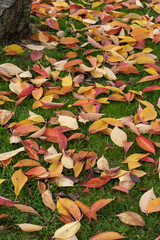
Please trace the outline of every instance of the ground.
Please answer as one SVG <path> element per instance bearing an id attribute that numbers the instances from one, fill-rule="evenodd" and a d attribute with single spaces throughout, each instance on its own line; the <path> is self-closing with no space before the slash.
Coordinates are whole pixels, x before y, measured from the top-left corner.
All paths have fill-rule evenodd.
<path id="1" fill-rule="evenodd" d="M 32 33 L 30 38 L 21 41 L 21 43 L 15 42 L 11 45 L 6 42 L 0 46 L 0 73 L 1 77 L 0 92 L 1 109 L 10 111 L 13 116 L 3 124 L 2 112 L 0 112 L 1 163 L 0 172 L 0 196 L 31 207 L 37 211 L 39 215 L 28 212 L 22 212 L 16 208 L 16 204 L 12 207 L 1 205 L 0 218 L 1 239 L 51 239 L 57 230 L 65 224 L 76 220 L 77 213 L 71 211 L 71 205 L 75 209 L 74 201 L 77 199 L 90 207 L 97 201 L 103 199 L 114 199 L 102 208 L 98 204 L 97 215 L 97 221 L 93 219 L 90 222 L 82 210 L 81 226 L 76 235 L 79 240 L 88 240 L 98 234 L 105 232 L 116 232 L 130 239 L 158 239 L 159 233 L 160 190 L 159 183 L 159 145 L 159 123 L 160 104 L 159 95 L 159 74 L 160 70 L 159 61 L 160 52 L 159 50 L 160 28 L 158 15 L 160 2 L 130 1 L 110 1 L 54 1 L 33 1 L 31 16 Z M 150 210 L 142 211 L 139 202 L 143 194 L 153 188 L 157 202 L 154 213 Z M 60 159 L 49 162 L 44 160 L 48 149 L 53 145 L 58 153 L 71 158 L 64 160 Z M 23 224 L 28 223 L 43 226 L 42 230 L 33 232 L 25 232 L 16 224 Z M 51 205 L 60 201 L 58 197 L 65 198 L 70 207 L 62 204 L 68 218 L 61 215 L 59 208 L 51 209 Z M 130 219 L 125 217 L 126 224 L 115 215 L 129 211 L 139 214 L 138 220 Z M 62 174 L 67 177 L 74 186 L 60 187 L 55 181 Z M 18 162 L 26 159 L 31 159 L 39 163 L 38 169 L 32 164 L 22 167 L 13 167 Z M 42 194 L 49 188 L 54 202 L 50 199 L 49 208 L 42 200 Z M 37 138 L 30 137 L 33 125 L 37 127 L 35 131 L 44 127 L 48 128 Z M 132 165 L 123 162 L 133 154 L 147 154 L 137 160 L 133 157 Z M 90 194 L 84 191 L 86 187 L 80 186 L 89 181 L 93 181 L 95 187 L 89 187 Z M 17 149 L 25 145 L 25 150 L 17 154 L 11 158 L 11 151 Z M 18 183 L 14 184 L 13 176 L 21 169 L 21 174 Z M 22 141 L 11 143 L 10 136 L 20 137 Z M 79 117 L 82 110 L 87 114 L 85 119 Z M 34 113 L 39 116 L 33 120 L 27 120 Z M 59 68 L 57 62 L 64 60 L 71 65 L 65 65 L 61 62 Z M 65 141 L 75 133 L 79 133 L 74 139 Z M 27 183 L 21 185 L 23 176 L 27 177 Z M 144 221 L 141 226 L 137 226 L 141 216 Z M 8 159 L 4 160 L 4 152 L 9 152 Z M 92 112 L 93 120 L 85 122 Z M 78 176 L 79 166 L 76 170 L 76 161 L 82 169 Z M 10 63 L 17 75 L 11 71 L 11 66 L 3 65 Z M 129 171 L 121 175 L 119 169 Z M 58 170 L 58 166 L 63 166 L 63 172 Z M 61 113 L 64 120 L 63 125 L 60 120 Z M 87 156 L 81 159 L 81 151 Z M 137 124 L 142 124 L 142 129 L 138 129 Z M 55 103 L 62 103 L 57 109 Z M 104 176 L 110 179 L 106 184 Z M 116 186 L 122 186 L 117 190 L 112 188 Z M 100 239 L 121 239 L 112 237 Z M 97 121 L 98 113 L 103 114 Z M 32 174 L 26 172 L 33 168 Z M 98 161 L 104 166 L 99 168 Z M 152 204 L 151 199 L 147 199 L 148 203 Z M 62 112 L 56 113 L 62 110 L 66 110 L 69 112 Z M 77 125 L 73 127 L 70 121 Z M 101 181 L 101 187 L 96 181 Z M 143 131 L 149 126 L 150 130 Z M 70 117 L 68 123 L 66 115 Z M 74 164 L 71 168 L 67 164 Z M 43 47 L 41 51 L 37 46 Z M 23 70 L 17 70 L 16 66 Z M 123 181 L 121 177 L 126 177 Z M 68 203 L 68 199 L 73 200 Z M 46 177 L 41 176 L 45 173 Z"/>

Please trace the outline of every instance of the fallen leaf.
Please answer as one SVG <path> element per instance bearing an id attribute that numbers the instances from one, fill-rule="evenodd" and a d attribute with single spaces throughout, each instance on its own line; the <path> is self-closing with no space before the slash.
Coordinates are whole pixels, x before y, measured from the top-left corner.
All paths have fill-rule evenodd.
<path id="1" fill-rule="evenodd" d="M 102 156 L 99 160 L 98 158 L 97 164 L 97 168 L 100 170 L 105 171 L 109 169 L 109 164 L 107 159 L 102 155 Z"/>
<path id="2" fill-rule="evenodd" d="M 0 197 L 0 205 L 1 205 L 9 207 L 16 206 L 14 205 L 19 203 L 19 201 L 13 201 L 9 199 L 5 198 L 1 196 Z"/>
<path id="3" fill-rule="evenodd" d="M 112 200 L 113 202 L 114 198 L 112 199 L 101 199 L 97 201 L 92 205 L 88 214 L 89 219 L 91 220 L 91 217 L 100 209 L 111 202 Z"/>
<path id="4" fill-rule="evenodd" d="M 26 212 L 35 214 L 39 216 L 41 216 L 39 214 L 36 210 L 29 206 L 20 204 L 15 204 L 14 206 L 19 210 L 22 212 Z"/>
<path id="5" fill-rule="evenodd" d="M 69 129 L 75 130 L 79 128 L 78 125 L 76 118 L 72 118 L 74 117 L 60 115 L 58 118 L 58 122 L 59 122 L 61 126 L 65 126 L 71 128 Z"/>
<path id="6" fill-rule="evenodd" d="M 140 135 L 136 137 L 136 140 L 139 146 L 143 149 L 154 154 L 155 154 L 155 149 L 153 144 L 146 138 Z"/>
<path id="7" fill-rule="evenodd" d="M 33 232 L 42 230 L 42 229 L 44 226 L 37 225 L 25 223 L 21 224 L 17 224 L 21 229 L 22 230 L 25 232 Z"/>
<path id="8" fill-rule="evenodd" d="M 21 147 L 17 149 L 9 152 L 1 153 L 0 156 L 0 161 L 4 161 L 14 156 L 20 152 L 24 151 L 26 149 L 23 147 Z"/>
<path id="9" fill-rule="evenodd" d="M 18 196 L 22 188 L 27 181 L 28 179 L 26 175 L 25 176 L 21 169 L 16 171 L 15 171 L 12 176 L 12 181 L 15 188 L 15 192 L 16 196 Z"/>
<path id="10" fill-rule="evenodd" d="M 121 147 L 125 146 L 124 145 L 124 143 L 122 142 L 127 141 L 127 136 L 125 132 L 120 129 L 116 126 L 112 131 L 110 136 L 112 141 L 118 146 Z"/>
<path id="11" fill-rule="evenodd" d="M 77 221 L 70 223 L 66 224 L 60 228 L 56 230 L 54 235 L 53 238 L 59 238 L 61 239 L 73 237 L 79 230 L 81 226 L 80 222 L 78 221 Z"/>
<path id="12" fill-rule="evenodd" d="M 64 208 L 74 217 L 76 221 L 79 221 L 81 218 L 81 213 L 78 206 L 77 207 L 76 203 L 71 200 L 67 198 L 58 198 L 58 199 Z"/>
<path id="13" fill-rule="evenodd" d="M 156 198 L 152 200 L 147 204 L 146 209 L 147 209 L 147 213 L 159 212 L 160 210 L 160 198 Z"/>
<path id="14" fill-rule="evenodd" d="M 45 191 L 42 195 L 42 200 L 45 205 L 53 211 L 55 211 L 55 209 L 56 207 L 54 202 L 53 201 L 52 194 L 50 190 L 48 189 L 46 190 Z"/>
<path id="15" fill-rule="evenodd" d="M 129 211 L 125 212 L 122 213 L 115 216 L 118 216 L 121 221 L 126 224 L 133 226 L 144 226 L 145 224 L 145 222 L 142 217 L 138 214 L 134 212 Z"/>
<path id="16" fill-rule="evenodd" d="M 125 238 L 128 238 L 124 236 L 119 234 L 120 233 L 114 232 L 105 232 L 98 234 L 90 238 L 89 240 L 113 240 Z"/>
<path id="17" fill-rule="evenodd" d="M 150 201 L 156 198 L 155 194 L 154 193 L 153 188 L 151 188 L 151 189 L 144 193 L 141 197 L 139 203 L 140 208 L 142 212 L 147 213 L 147 206 Z"/>

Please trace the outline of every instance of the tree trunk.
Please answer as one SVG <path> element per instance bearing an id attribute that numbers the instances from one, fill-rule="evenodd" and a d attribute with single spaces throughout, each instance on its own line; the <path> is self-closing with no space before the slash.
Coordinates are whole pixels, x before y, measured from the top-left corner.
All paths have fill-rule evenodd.
<path id="1" fill-rule="evenodd" d="M 27 36 L 29 32 L 29 19 L 31 8 L 32 0 L 0 0 L 0 42 L 8 41 L 11 42 L 19 40 L 22 38 L 28 37 Z"/>

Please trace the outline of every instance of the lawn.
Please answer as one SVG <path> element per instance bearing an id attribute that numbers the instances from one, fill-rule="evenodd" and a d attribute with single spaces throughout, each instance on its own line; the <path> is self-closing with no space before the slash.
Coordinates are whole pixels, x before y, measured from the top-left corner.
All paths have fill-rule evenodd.
<path id="1" fill-rule="evenodd" d="M 160 38 L 160 1 L 117 1 L 112 0 L 88 1 L 42 1 L 34 0 L 30 17 L 31 37 L 20 42 L 4 43 L 0 45 L 0 102 L 1 106 L 0 117 L 0 137 L 1 141 L 0 158 L 0 196 L 10 200 L 11 206 L 7 206 L 8 200 L 4 204 L 0 197 L 0 232 L 2 240 L 20 239 L 27 240 L 33 239 L 44 240 L 51 239 L 59 228 L 65 225 L 76 221 L 82 223 L 79 230 L 70 229 L 73 234 L 68 238 L 63 228 L 63 236 L 58 235 L 53 239 L 82 240 L 88 240 L 101 233 L 106 234 L 97 236 L 92 240 L 119 239 L 123 236 L 132 240 L 144 239 L 155 240 L 160 238 L 160 186 L 159 182 L 160 160 L 159 142 L 160 128 L 160 97 L 159 90 L 160 66 L 159 62 L 160 54 L 159 42 Z M 97 215 L 97 220 L 93 219 L 76 204 L 77 200 L 86 205 L 85 209 L 94 209 Z M 29 232 L 21 229 L 21 225 L 27 223 L 44 227 L 32 232 L 34 226 L 30 224 Z M 100 205 L 98 201 L 102 199 L 113 199 L 110 203 Z M 125 215 L 121 220 L 117 215 L 131 211 L 135 216 Z M 12 155 L 12 151 L 24 147 L 24 151 Z M 141 198 L 146 191 L 150 191 L 143 202 L 139 203 Z M 41 129 L 45 130 L 35 137 L 30 136 Z M 22 212 L 16 207 L 17 203 L 22 205 Z M 89 208 L 97 202 L 97 209 Z M 32 207 L 30 211 L 25 209 L 24 205 Z M 116 232 L 109 237 L 107 232 Z M 6 113 L 11 117 L 7 121 Z M 21 165 L 15 166 L 21 159 Z M 81 218 L 77 216 L 81 209 Z M 62 153 L 55 157 L 55 152 Z M 138 159 L 134 155 L 141 154 Z M 152 187 L 155 195 L 151 194 Z M 8 152 L 7 158 L 3 155 Z M 116 237 L 116 233 L 122 236 Z"/>

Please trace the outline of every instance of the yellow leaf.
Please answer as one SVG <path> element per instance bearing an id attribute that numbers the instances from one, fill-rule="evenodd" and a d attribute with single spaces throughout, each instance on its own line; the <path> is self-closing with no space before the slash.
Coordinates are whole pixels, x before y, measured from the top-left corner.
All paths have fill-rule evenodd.
<path id="1" fill-rule="evenodd" d="M 114 126 L 123 127 L 123 124 L 118 120 L 114 118 L 104 118 L 100 119 L 107 123 Z"/>
<path id="2" fill-rule="evenodd" d="M 94 2 L 92 5 L 92 8 L 95 8 L 101 5 L 102 4 L 104 3 L 99 1 L 98 2 Z"/>
<path id="3" fill-rule="evenodd" d="M 40 115 L 34 115 L 28 118 L 28 119 L 37 123 L 41 123 L 45 122 L 44 118 Z"/>
<path id="4" fill-rule="evenodd" d="M 128 157 L 127 158 L 123 163 L 134 162 L 132 161 L 136 162 L 140 160 L 140 159 L 145 157 L 149 155 L 147 154 L 142 154 L 137 153 L 133 154 Z"/>
<path id="5" fill-rule="evenodd" d="M 107 128 L 108 126 L 108 124 L 104 122 L 104 121 L 100 119 L 100 120 L 95 121 L 89 128 L 89 132 L 91 133 L 95 133 L 103 130 Z"/>
<path id="6" fill-rule="evenodd" d="M 14 173 L 12 176 L 12 181 L 15 188 L 15 192 L 16 196 L 18 196 L 22 188 L 27 181 L 28 179 L 26 175 L 25 176 L 21 169 L 19 170 L 18 170 L 15 172 Z"/>
<path id="7" fill-rule="evenodd" d="M 160 211 L 160 197 L 158 198 L 156 198 L 150 201 L 147 206 L 146 209 L 147 207 L 147 213 L 157 212 Z"/>
<path id="8" fill-rule="evenodd" d="M 150 57 L 146 56 L 140 56 L 135 59 L 137 64 L 144 64 L 151 63 L 155 63 L 155 60 Z"/>
<path id="9" fill-rule="evenodd" d="M 157 117 L 157 113 L 154 108 L 148 107 L 145 108 L 141 111 L 140 116 L 141 117 L 143 121 L 153 120 Z"/>
<path id="10" fill-rule="evenodd" d="M 62 86 L 72 86 L 72 81 L 71 77 L 67 76 L 63 78 L 62 81 Z"/>
<path id="11" fill-rule="evenodd" d="M 158 72 L 152 68 L 147 68 L 143 70 L 152 75 L 158 75 Z"/>
<path id="12" fill-rule="evenodd" d="M 82 162 L 76 162 L 73 168 L 74 173 L 75 177 L 78 177 L 82 170 L 84 165 L 84 162 L 80 161 Z"/>
<path id="13" fill-rule="evenodd" d="M 153 5 L 153 7 L 152 7 L 156 12 L 160 14 L 160 5 L 156 4 L 157 5 Z"/>
<path id="14" fill-rule="evenodd" d="M 1 184 L 5 181 L 7 180 L 5 179 L 0 179 L 0 184 Z"/>
<path id="15" fill-rule="evenodd" d="M 3 49 L 7 52 L 10 51 L 14 51 L 18 53 L 19 54 L 25 51 L 18 45 L 16 44 L 12 44 L 7 46 Z"/>

